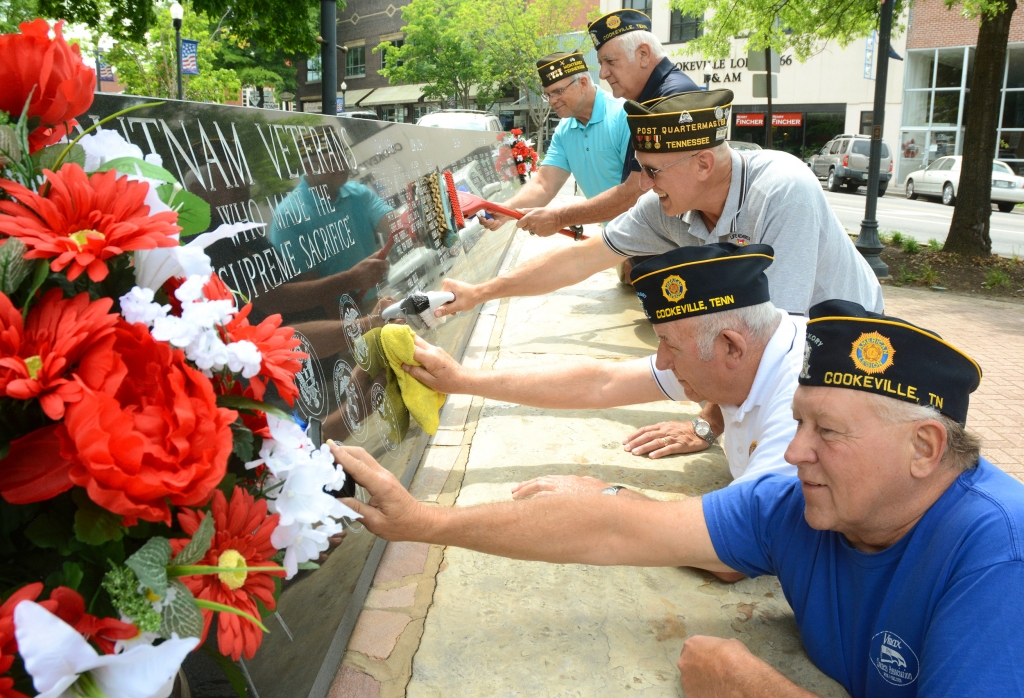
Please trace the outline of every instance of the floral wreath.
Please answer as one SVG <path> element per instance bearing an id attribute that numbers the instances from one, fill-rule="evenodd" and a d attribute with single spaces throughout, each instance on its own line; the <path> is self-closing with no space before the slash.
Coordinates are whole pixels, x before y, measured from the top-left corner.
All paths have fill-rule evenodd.
<path id="1" fill-rule="evenodd" d="M 532 139 L 523 139 L 522 130 L 516 127 L 510 130 L 509 135 L 501 137 L 502 144 L 508 151 L 502 153 L 503 157 L 499 157 L 496 166 L 499 172 L 506 172 L 514 169 L 522 184 L 526 183 L 527 175 L 538 170 L 538 154 L 533 147 L 534 143 Z"/>
<path id="2" fill-rule="evenodd" d="M 231 659 L 253 658 L 266 630 L 260 615 L 275 610 L 281 579 L 311 568 L 355 513 L 326 492 L 340 489 L 346 476 L 326 446 L 316 447 L 290 415 L 262 401 L 271 384 L 289 406 L 298 394 L 294 378 L 303 366 L 299 340 L 278 314 L 250 324 L 251 304 L 241 305 L 213 270 L 205 247 L 257 225 L 226 225 L 206 234 L 210 206 L 182 188 L 156 155 L 146 155 L 102 124 L 142 105 L 114 114 L 67 143 L 75 118 L 91 107 L 96 74 L 62 38 L 62 26 L 37 19 L 0 40 L 0 177 L 0 498 L 9 551 L 0 595 L 0 698 L 25 698 L 30 689 L 44 694 L 165 696 L 185 656 L 204 642 L 217 613 L 217 649 Z"/>

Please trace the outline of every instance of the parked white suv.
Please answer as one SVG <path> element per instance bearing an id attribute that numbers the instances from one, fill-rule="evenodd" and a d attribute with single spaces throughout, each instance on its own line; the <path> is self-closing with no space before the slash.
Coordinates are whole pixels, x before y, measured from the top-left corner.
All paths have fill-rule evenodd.
<path id="1" fill-rule="evenodd" d="M 473 110 L 444 110 L 426 114 L 415 123 L 422 126 L 483 131 L 492 131 L 499 132 L 503 130 L 499 120 L 493 113 Z"/>
<path id="2" fill-rule="evenodd" d="M 935 160 L 924 169 L 915 171 L 908 175 L 905 185 L 906 198 L 911 199 L 922 197 L 939 197 L 944 205 L 954 205 L 958 191 L 962 156 L 947 156 Z M 1016 176 L 1014 172 L 1007 164 L 993 159 L 991 198 L 1001 212 L 1011 212 L 1017 203 L 1024 203 L 1024 177 Z"/>

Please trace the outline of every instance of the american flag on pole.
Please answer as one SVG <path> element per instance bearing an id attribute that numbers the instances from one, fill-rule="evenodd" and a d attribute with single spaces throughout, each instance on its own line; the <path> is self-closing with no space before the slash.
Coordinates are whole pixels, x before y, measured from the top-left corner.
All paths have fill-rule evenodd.
<path id="1" fill-rule="evenodd" d="M 182 39 L 181 46 L 182 74 L 186 74 L 199 75 L 197 60 L 198 41 Z"/>
<path id="2" fill-rule="evenodd" d="M 104 82 L 115 82 L 115 77 L 111 66 L 103 60 L 103 54 L 99 53 L 99 58 L 100 80 Z"/>

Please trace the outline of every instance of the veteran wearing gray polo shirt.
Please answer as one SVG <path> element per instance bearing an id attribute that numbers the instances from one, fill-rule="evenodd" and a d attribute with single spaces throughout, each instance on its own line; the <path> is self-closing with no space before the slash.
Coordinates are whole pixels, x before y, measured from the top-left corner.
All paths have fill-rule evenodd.
<path id="1" fill-rule="evenodd" d="M 625 107 L 638 161 L 642 167 L 640 185 L 646 192 L 633 207 L 607 225 L 602 236 L 550 252 L 497 277 L 475 285 L 446 279 L 444 289 L 454 292 L 457 299 L 437 310 L 437 316 L 463 311 L 494 298 L 545 294 L 581 281 L 602 270 L 613 267 L 625 257 L 656 255 L 680 246 L 721 242 L 770 244 L 775 250 L 775 262 L 767 271 L 772 303 L 778 308 L 803 316 L 813 304 L 832 299 L 849 300 L 875 312 L 884 310 L 880 284 L 827 203 L 818 181 L 799 159 L 781 151 L 731 151 L 726 142 L 733 93 L 728 90 L 685 92 L 641 104 L 627 100 Z"/>

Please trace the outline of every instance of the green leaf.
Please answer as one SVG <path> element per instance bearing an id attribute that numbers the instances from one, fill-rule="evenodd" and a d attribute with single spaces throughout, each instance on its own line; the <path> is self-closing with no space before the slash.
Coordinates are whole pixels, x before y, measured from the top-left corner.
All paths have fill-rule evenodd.
<path id="1" fill-rule="evenodd" d="M 224 477 L 217 487 L 225 496 L 228 500 L 231 498 L 236 483 L 238 479 L 238 476 L 229 472 Z"/>
<path id="2" fill-rule="evenodd" d="M 31 156 L 38 170 L 47 169 L 54 171 L 61 154 L 66 148 L 66 144 L 61 143 L 45 147 Z M 70 148 L 61 165 L 71 162 L 84 167 L 86 158 L 85 150 L 79 145 L 75 144 Z"/>
<path id="3" fill-rule="evenodd" d="M 83 489 L 76 489 L 71 496 L 78 507 L 74 519 L 74 532 L 77 539 L 88 545 L 98 546 L 110 541 L 120 541 L 124 534 L 123 521 L 122 517 L 106 510 L 93 502 Z"/>
<path id="4" fill-rule="evenodd" d="M 51 574 L 46 580 L 46 586 L 50 587 L 65 586 L 77 591 L 84 577 L 84 573 L 79 565 L 73 562 L 64 562 L 61 571 Z"/>
<path id="5" fill-rule="evenodd" d="M 165 169 L 141 159 L 132 157 L 122 157 L 106 162 L 96 170 L 102 173 L 111 170 L 116 170 L 123 174 L 137 175 L 151 179 L 172 183 L 177 181 L 171 173 Z"/>
<path id="6" fill-rule="evenodd" d="M 150 539 L 135 553 L 126 560 L 125 564 L 133 570 L 141 583 L 162 599 L 166 597 L 168 584 L 168 577 L 166 568 L 170 561 L 172 550 L 168 540 L 161 537 L 155 537 Z"/>
<path id="7" fill-rule="evenodd" d="M 236 663 L 232 661 L 211 647 L 204 645 L 200 649 L 221 668 L 229 682 L 240 698 L 248 698 L 248 685 L 244 674 Z"/>
<path id="8" fill-rule="evenodd" d="M 158 195 L 162 201 L 178 213 L 178 225 L 182 227 L 181 238 L 193 236 L 207 231 L 211 224 L 212 219 L 210 206 L 206 201 L 175 184 L 164 184 L 157 187 Z"/>
<path id="9" fill-rule="evenodd" d="M 318 563 L 311 561 L 307 561 L 298 564 L 297 567 L 300 570 L 317 570 L 321 567 Z"/>
<path id="10" fill-rule="evenodd" d="M 0 248 L 0 291 L 10 296 L 28 275 L 32 265 L 30 261 L 25 259 L 23 255 L 27 249 L 26 245 L 16 238 L 9 238 Z"/>
<path id="11" fill-rule="evenodd" d="M 192 565 L 203 559 L 210 547 L 215 531 L 212 515 L 205 515 L 199 527 L 193 535 L 191 541 L 170 561 L 174 565 Z"/>
<path id="12" fill-rule="evenodd" d="M 255 459 L 254 448 L 254 437 L 252 431 L 248 429 L 240 419 L 232 423 L 231 426 L 233 437 L 233 452 L 244 464 Z"/>
<path id="13" fill-rule="evenodd" d="M 68 556 L 71 552 L 68 541 L 74 531 L 67 520 L 62 520 L 53 511 L 43 513 L 31 522 L 25 529 L 25 534 L 29 541 L 40 548 L 55 548 L 61 556 Z"/>
<path id="14" fill-rule="evenodd" d="M 204 599 L 196 599 L 195 602 L 198 607 L 202 609 L 225 613 L 230 613 L 245 618 L 257 626 L 265 633 L 270 633 L 269 629 L 263 624 L 261 620 L 250 614 L 234 607 Z"/>
<path id="15" fill-rule="evenodd" d="M 236 395 L 218 395 L 216 399 L 218 406 L 253 411 L 261 411 L 270 414 L 272 414 L 280 419 L 292 419 L 292 417 L 281 409 L 267 403 L 250 398 Z"/>
<path id="16" fill-rule="evenodd" d="M 49 260 L 41 259 L 37 260 L 33 275 L 32 284 L 22 311 L 23 321 L 26 320 L 33 299 L 35 294 L 45 281 L 49 274 L 50 270 L 50 265 Z"/>
<path id="17" fill-rule="evenodd" d="M 158 634 L 164 638 L 170 638 L 173 632 L 181 638 L 190 637 L 201 637 L 204 623 L 204 619 L 196 600 L 188 589 L 180 580 L 172 579 L 169 584 L 169 588 L 174 590 L 172 599 L 164 601 L 161 614 L 162 620 Z"/>

